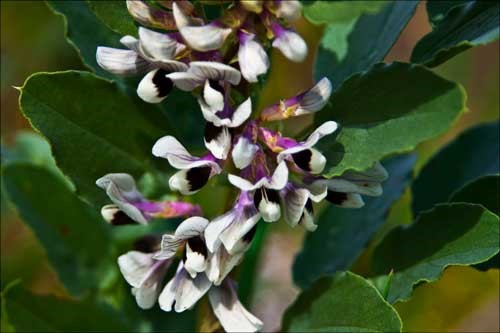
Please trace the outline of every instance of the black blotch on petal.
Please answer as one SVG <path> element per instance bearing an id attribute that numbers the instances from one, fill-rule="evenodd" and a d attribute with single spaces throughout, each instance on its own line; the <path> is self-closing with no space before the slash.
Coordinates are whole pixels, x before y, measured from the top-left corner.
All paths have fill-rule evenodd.
<path id="1" fill-rule="evenodd" d="M 189 183 L 190 187 L 189 191 L 195 191 L 201 189 L 208 181 L 210 175 L 211 169 L 209 166 L 204 166 L 200 167 L 196 167 L 188 170 L 186 174 L 186 178 Z"/>
<path id="2" fill-rule="evenodd" d="M 313 205 L 311 199 L 309 199 L 306 201 L 305 208 L 311 215 L 313 215 Z"/>
<path id="3" fill-rule="evenodd" d="M 223 95 L 224 95 L 224 88 L 220 85 L 219 81 L 215 80 L 209 80 L 209 83 L 210 87 L 219 92 Z"/>
<path id="4" fill-rule="evenodd" d="M 346 193 L 332 191 L 328 191 L 326 198 L 329 202 L 333 204 L 340 205 L 348 199 L 348 197 Z"/>
<path id="5" fill-rule="evenodd" d="M 193 252 L 196 252 L 202 254 L 206 259 L 207 255 L 207 248 L 204 241 L 200 238 L 202 237 L 192 237 L 194 238 L 189 238 L 187 241 L 189 246 Z"/>
<path id="6" fill-rule="evenodd" d="M 146 253 L 152 253 L 158 251 L 160 248 L 160 244 L 161 238 L 155 235 L 147 235 L 145 236 L 140 238 L 134 242 L 133 246 L 134 250 Z"/>
<path id="7" fill-rule="evenodd" d="M 222 127 L 218 127 L 213 124 L 214 123 L 208 122 L 207 122 L 205 126 L 204 137 L 206 142 L 209 142 L 215 139 L 222 133 L 223 129 Z"/>
<path id="8" fill-rule="evenodd" d="M 303 170 L 307 171 L 311 171 L 310 162 L 311 162 L 312 152 L 310 149 L 307 149 L 291 155 L 296 165 Z"/>
<path id="9" fill-rule="evenodd" d="M 109 222 L 111 224 L 115 226 L 128 225 L 138 223 L 133 220 L 126 214 L 122 211 L 121 210 L 117 210 L 114 214 L 112 218 Z"/>
<path id="10" fill-rule="evenodd" d="M 274 190 L 271 190 L 263 187 L 255 191 L 254 198 L 254 203 L 256 208 L 258 208 L 260 203 L 261 202 L 263 198 L 267 199 L 266 201 L 279 204 L 280 199 L 278 191 Z"/>
<path id="11" fill-rule="evenodd" d="M 167 78 L 166 75 L 170 73 L 162 69 L 158 69 L 152 79 L 153 84 L 155 85 L 158 91 L 158 97 L 164 97 L 168 95 L 171 91 L 173 87 L 173 83 L 171 79 Z"/>
<path id="12" fill-rule="evenodd" d="M 258 223 L 257 223 L 242 237 L 242 240 L 247 243 L 250 243 L 253 239 L 255 235 L 257 229 Z"/>

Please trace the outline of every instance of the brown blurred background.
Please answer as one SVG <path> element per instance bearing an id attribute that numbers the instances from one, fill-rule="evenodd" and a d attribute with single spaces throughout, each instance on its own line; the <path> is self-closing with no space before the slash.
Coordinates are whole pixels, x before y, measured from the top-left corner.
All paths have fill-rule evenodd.
<path id="1" fill-rule="evenodd" d="M 12 86 L 21 86 L 27 77 L 34 72 L 73 69 L 84 69 L 75 51 L 65 40 L 62 19 L 50 12 L 43 1 L 1 1 L 1 133 L 2 145 L 10 145 L 19 131 L 30 130 L 30 126 L 18 110 L 18 92 Z M 499 331 L 499 271 L 494 269 L 484 273 L 465 267 L 454 267 L 446 270 L 440 281 L 418 287 L 410 301 L 396 305 L 405 325 L 405 331 L 422 332 L 462 331 L 467 332 Z M 421 145 L 418 149 L 419 156 L 418 169 L 438 149 L 466 128 L 482 122 L 497 120 L 499 116 L 499 42 L 483 47 L 476 47 L 457 56 L 434 70 L 447 79 L 461 83 L 467 91 L 469 111 L 443 136 Z M 296 252 L 300 247 L 303 235 L 297 229 L 291 230 L 283 224 L 273 224 L 267 238 L 258 275 L 258 286 L 254 301 L 253 312 L 267 323 L 266 330 L 277 330 L 278 319 L 284 310 L 293 300 L 297 292 L 291 280 L 291 265 Z M 63 289 L 48 265 L 44 251 L 34 238 L 32 232 L 20 222 L 15 212 L 2 199 L 1 242 L 1 273 L 2 285 L 15 278 L 22 278 L 35 292 L 60 294 Z M 273 54 L 273 71 L 261 101 L 263 105 L 308 87 L 312 83 L 311 70 L 314 54 L 309 55 L 307 63 L 298 65 L 287 62 L 280 54 Z M 420 38 L 431 30 L 423 2 L 385 61 L 408 61 L 413 47 Z M 411 222 L 408 206 L 411 199 L 408 191 L 391 212 L 387 225 Z M 296 26 L 312 47 L 318 43 L 319 29 L 302 21 Z M 353 269 L 360 273 L 367 271 L 366 256 L 362 256 Z M 277 83 L 282 76 L 301 78 L 296 80 L 287 80 L 287 85 Z M 264 265 L 270 262 L 274 265 Z"/>

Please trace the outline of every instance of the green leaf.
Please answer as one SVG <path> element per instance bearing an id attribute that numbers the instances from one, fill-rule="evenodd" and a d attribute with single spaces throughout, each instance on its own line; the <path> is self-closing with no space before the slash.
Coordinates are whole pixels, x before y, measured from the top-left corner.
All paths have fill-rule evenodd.
<path id="1" fill-rule="evenodd" d="M 131 330 L 125 318 L 115 311 L 108 305 L 89 298 L 80 301 L 67 299 L 60 299 L 53 296 L 43 296 L 34 294 L 18 286 L 14 286 L 1 292 L 2 303 L 6 304 L 2 311 L 2 318 L 8 314 L 10 324 L 19 332 L 112 332 L 116 332 L 131 331 Z"/>
<path id="2" fill-rule="evenodd" d="M 426 4 L 427 13 L 429 18 L 430 23 L 434 26 L 441 22 L 446 16 L 449 10 L 454 7 L 462 5 L 471 0 L 428 0 Z"/>
<path id="3" fill-rule="evenodd" d="M 329 105 L 317 114 L 315 121 L 317 125 L 332 119 L 338 122 L 342 127 L 336 138 L 332 136 L 323 139 L 318 145 L 328 160 L 324 176 L 329 177 L 339 175 L 349 169 L 362 170 L 369 168 L 376 162 L 389 155 L 413 150 L 417 144 L 437 136 L 447 130 L 461 112 L 465 110 L 465 93 L 462 87 L 444 79 L 422 66 L 395 62 L 391 64 L 377 64 L 368 71 L 351 77 L 331 96 Z"/>
<path id="4" fill-rule="evenodd" d="M 452 202 L 462 202 L 479 204 L 498 216 L 500 213 L 500 199 L 499 194 L 500 182 L 499 175 L 495 175 L 491 176 L 487 176 L 479 178 L 467 184 L 462 188 L 453 194 L 449 201 Z M 499 254 L 487 261 L 474 266 L 474 268 L 484 271 L 494 268 L 500 268 L 500 256 Z"/>
<path id="5" fill-rule="evenodd" d="M 499 192 L 500 184 L 500 176 L 498 175 L 487 176 L 479 178 L 467 184 L 452 195 L 449 201 L 452 202 L 462 202 L 479 204 L 489 210 L 496 215 L 500 215 L 500 196 Z"/>
<path id="6" fill-rule="evenodd" d="M 73 189 L 74 187 L 67 177 L 59 170 L 52 155 L 50 145 L 43 137 L 36 133 L 32 132 L 23 131 L 16 134 L 15 141 L 12 147 L 4 148 L 2 146 L 2 165 L 4 166 L 16 163 L 32 164 L 38 166 L 43 167 L 57 175 L 61 180 L 67 184 L 68 188 Z"/>
<path id="7" fill-rule="evenodd" d="M 374 270 L 381 275 L 393 269 L 394 273 L 388 297 L 390 303 L 408 299 L 415 285 L 422 282 L 431 282 L 437 280 L 448 265 L 471 265 L 484 262 L 499 252 L 499 241 L 500 224 L 499 217 L 479 205 L 456 203 L 439 205 L 431 211 L 423 213 L 414 224 L 408 227 L 402 226 L 396 228 L 390 232 L 375 250 L 373 258 Z"/>
<path id="8" fill-rule="evenodd" d="M 55 13 L 63 17 L 64 22 L 66 29 L 66 35 L 69 42 L 79 54 L 84 64 L 99 75 L 108 78 L 113 78 L 113 75 L 105 71 L 97 64 L 96 57 L 96 51 L 98 46 L 105 46 L 123 48 L 119 41 L 122 36 L 116 33 L 103 24 L 94 14 L 90 9 L 87 2 L 78 0 L 74 1 L 67 0 L 63 1 L 50 0 L 46 1 L 50 9 Z"/>
<path id="9" fill-rule="evenodd" d="M 46 250 L 49 260 L 63 283 L 73 295 L 77 296 L 89 289 L 97 289 L 99 280 L 107 269 L 106 265 L 111 264 L 108 260 L 110 253 L 109 235 L 105 224 L 93 209 L 83 202 L 57 177 L 45 169 L 31 165 L 12 164 L 3 169 L 3 182 L 9 198 L 26 224 L 29 225 Z"/>
<path id="10" fill-rule="evenodd" d="M 126 5 L 126 1 L 116 0 L 87 0 L 89 7 L 95 15 L 99 19 L 109 28 L 120 35 L 128 35 L 137 36 L 137 28 L 132 17 L 130 16 Z"/>
<path id="11" fill-rule="evenodd" d="M 105 202 L 105 194 L 95 184 L 95 180 L 107 173 L 114 172 L 122 172 L 129 173 L 137 177 L 153 167 L 153 157 L 150 149 L 158 138 L 168 133 L 168 126 L 158 109 L 142 102 L 137 98 L 127 96 L 118 89 L 117 85 L 87 72 L 69 71 L 54 73 L 39 73 L 30 77 L 23 86 L 20 98 L 20 105 L 24 114 L 30 121 L 33 127 L 42 133 L 51 144 L 53 153 L 58 165 L 66 175 L 70 177 L 79 192 L 89 201 L 99 205 Z"/>
<path id="12" fill-rule="evenodd" d="M 484 45 L 497 40 L 500 34 L 499 24 L 500 14 L 500 3 L 497 1 L 474 1 L 472 2 L 467 2 L 459 6 L 452 7 L 442 19 L 435 25 L 433 30 L 419 41 L 412 52 L 411 59 L 412 62 L 425 64 L 427 66 L 434 67 L 439 65 L 456 55 L 474 46 L 480 45 Z M 434 12 L 429 13 L 432 21 Z M 430 4 L 428 8 L 433 8 Z"/>
<path id="13" fill-rule="evenodd" d="M 300 288 L 306 288 L 321 276 L 341 270 L 347 270 L 362 252 L 373 235 L 384 222 L 392 203 L 400 197 L 411 178 L 413 168 L 416 158 L 412 155 L 403 155 L 391 159 L 383 163 L 389 172 L 390 178 L 383 184 L 384 194 L 377 198 L 365 198 L 365 206 L 361 209 L 348 209 L 330 206 L 318 217 L 318 230 L 307 234 L 301 252 L 297 255 L 293 267 L 293 280 Z"/>
<path id="14" fill-rule="evenodd" d="M 359 1 L 353 2 L 331 1 L 316 1 L 309 6 L 305 6 L 303 11 L 304 15 L 311 23 L 318 24 L 343 22 L 352 20 L 363 14 L 373 14 L 378 13 L 381 9 L 383 7 L 389 3 L 389 1 Z"/>
<path id="15" fill-rule="evenodd" d="M 499 159 L 500 139 L 499 133 L 500 129 L 499 122 L 480 125 L 466 131 L 453 141 L 438 152 L 423 168 L 412 186 L 413 198 L 413 213 L 417 213 L 431 208 L 438 203 L 447 202 L 451 195 L 469 182 L 483 176 L 499 173 L 500 163 Z"/>
<path id="16" fill-rule="evenodd" d="M 292 332 L 400 332 L 402 327 L 401 321 L 397 313 L 381 296 L 374 286 L 361 277 L 349 272 L 336 274 L 331 278 L 326 278 L 318 281 L 314 286 L 300 294 L 296 301 L 285 313 L 283 324 L 283 331 Z"/>
<path id="17" fill-rule="evenodd" d="M 314 71 L 316 80 L 325 76 L 330 79 L 335 90 L 339 87 L 341 83 L 353 74 L 368 70 L 374 64 L 382 61 L 399 36 L 401 32 L 413 15 L 419 1 L 394 1 L 383 7 L 375 14 L 365 14 L 347 21 L 335 23 L 327 25 L 317 56 Z"/>

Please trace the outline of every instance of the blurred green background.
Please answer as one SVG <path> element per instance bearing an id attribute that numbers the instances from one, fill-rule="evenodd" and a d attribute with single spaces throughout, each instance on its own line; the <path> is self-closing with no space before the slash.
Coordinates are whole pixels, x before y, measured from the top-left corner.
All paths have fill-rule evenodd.
<path id="1" fill-rule="evenodd" d="M 65 40 L 63 19 L 53 14 L 42 1 L 1 1 L 1 133 L 2 147 L 13 145 L 19 132 L 30 131 L 30 126 L 20 113 L 18 107 L 18 91 L 12 87 L 20 86 L 31 73 L 42 71 L 56 71 L 70 69 L 85 69 L 76 52 Z M 442 279 L 435 283 L 423 285 L 417 288 L 411 301 L 395 305 L 405 324 L 405 330 L 417 332 L 428 331 L 499 331 L 499 270 L 482 272 L 466 267 L 454 267 L 446 270 Z M 435 151 L 465 129 L 479 123 L 496 120 L 499 116 L 499 46 L 498 42 L 483 47 L 477 47 L 463 53 L 434 70 L 442 76 L 463 85 L 467 91 L 469 111 L 445 135 L 422 145 L 418 149 L 417 171 Z M 280 323 L 277 319 L 298 293 L 291 280 L 291 266 L 293 259 L 301 244 L 303 234 L 296 229 L 291 230 L 281 223 L 271 225 L 259 263 L 258 286 L 253 301 L 253 312 L 266 322 Z M 1 226 L 1 288 L 14 279 L 21 278 L 34 293 L 65 295 L 65 291 L 48 264 L 44 251 L 34 238 L 32 232 L 23 224 L 2 193 Z M 279 54 L 273 53 L 273 70 L 260 102 L 261 107 L 307 87 L 312 83 L 311 71 L 314 54 L 310 54 L 307 61 L 302 64 L 289 63 Z M 431 29 L 422 3 L 385 61 L 408 61 L 413 45 Z M 408 207 L 411 199 L 408 191 L 391 211 L 385 230 L 391 225 L 411 222 L 411 217 Z M 298 30 L 306 39 L 312 49 L 317 45 L 321 30 L 301 20 L 297 25 Z M 359 273 L 368 273 L 369 250 L 358 261 L 353 270 Z M 279 78 L 285 74 L 291 77 L 301 77 L 285 85 L 279 83 Z M 278 327 L 266 327 L 267 331 Z M 263 265 L 271 261 L 274 265 Z M 41 151 L 40 159 L 45 158 Z"/>

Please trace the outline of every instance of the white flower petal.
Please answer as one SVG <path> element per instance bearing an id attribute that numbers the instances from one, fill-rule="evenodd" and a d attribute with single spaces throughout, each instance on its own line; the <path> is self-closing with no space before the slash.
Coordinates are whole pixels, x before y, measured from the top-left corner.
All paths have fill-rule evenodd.
<path id="1" fill-rule="evenodd" d="M 221 111 L 224 107 L 224 97 L 222 93 L 215 89 L 210 86 L 209 80 L 206 80 L 205 83 L 203 93 L 203 100 L 208 108 L 213 112 Z"/>
<path id="2" fill-rule="evenodd" d="M 204 233 L 207 247 L 211 253 L 216 251 L 219 247 L 221 242 L 219 238 L 220 234 L 228 227 L 228 225 L 232 223 L 235 218 L 235 214 L 233 210 L 231 210 L 226 213 L 216 218 L 211 222 L 207 226 Z"/>
<path id="3" fill-rule="evenodd" d="M 175 302 L 174 308 L 176 312 L 182 312 L 193 307 L 196 302 L 209 290 L 212 285 L 211 281 L 208 278 L 205 273 L 196 274 L 196 278 L 191 278 L 186 274 L 181 275 L 179 281 L 176 291 Z"/>
<path id="4" fill-rule="evenodd" d="M 245 208 L 244 212 L 233 221 L 220 235 L 220 239 L 229 253 L 233 255 L 239 250 L 237 245 L 248 232 L 259 222 L 260 216 L 258 212 L 252 204 L 249 208 Z"/>
<path id="5" fill-rule="evenodd" d="M 186 243 L 186 259 L 184 262 L 184 267 L 189 273 L 192 278 L 196 277 L 198 273 L 205 271 L 207 264 L 206 257 L 206 253 L 199 252 L 191 248 L 190 243 L 190 239 Z M 200 237 L 198 239 L 203 242 Z"/>
<path id="6" fill-rule="evenodd" d="M 184 169 L 188 169 L 205 166 L 209 166 L 213 169 L 213 173 L 217 173 L 221 171 L 220 166 L 213 161 L 200 159 L 200 158 L 192 156 L 178 140 L 172 136 L 166 136 L 159 139 L 154 145 L 152 149 L 152 154 L 157 157 L 166 158 L 172 167 L 183 170 Z"/>
<path id="7" fill-rule="evenodd" d="M 267 73 L 270 63 L 267 54 L 261 45 L 261 44 L 253 40 L 253 37 L 250 37 L 251 39 L 240 44 L 238 52 L 238 60 L 242 76 L 249 82 L 258 82 L 257 76 Z"/>
<path id="8" fill-rule="evenodd" d="M 316 128 L 316 130 L 311 133 L 308 138 L 303 144 L 308 146 L 311 147 L 315 145 L 320 139 L 327 135 L 329 135 L 333 133 L 337 130 L 338 126 L 337 122 L 332 121 L 328 121 Z"/>
<path id="9" fill-rule="evenodd" d="M 297 62 L 302 62 L 306 58 L 308 50 L 307 45 L 300 35 L 292 31 L 287 30 L 282 33 L 282 35 L 274 39 L 272 46 L 279 49 L 283 54 L 287 58 L 292 61 Z"/>
<path id="10" fill-rule="evenodd" d="M 285 187 L 288 181 L 288 169 L 285 161 L 281 161 L 278 165 L 275 170 L 269 183 L 266 187 L 272 189 L 276 190 L 280 190 Z"/>
<path id="11" fill-rule="evenodd" d="M 211 256 L 209 264 L 207 269 L 208 273 L 209 280 L 213 282 L 216 286 L 221 284 L 222 282 L 231 271 L 236 266 L 241 262 L 245 253 L 244 251 L 240 252 L 235 255 L 230 255 L 224 247 L 220 247 L 215 254 Z"/>
<path id="12" fill-rule="evenodd" d="M 159 290 L 159 283 L 157 282 L 150 286 L 138 288 L 132 288 L 132 293 L 135 297 L 137 305 L 142 309 L 148 309 L 152 308 L 155 304 L 158 298 Z"/>
<path id="13" fill-rule="evenodd" d="M 204 142 L 207 149 L 218 159 L 226 160 L 226 159 L 232 144 L 232 137 L 230 133 L 228 128 L 224 126 L 220 127 L 215 126 L 211 123 L 207 123 L 205 129 Z"/>
<path id="14" fill-rule="evenodd" d="M 214 313 L 220 322 L 226 332 L 256 332 L 262 329 L 263 323 L 244 308 L 238 299 L 232 282 L 225 280 L 223 284 L 219 287 L 212 287 L 209 293 L 209 299 Z"/>
<path id="15" fill-rule="evenodd" d="M 259 146 L 254 144 L 244 136 L 240 136 L 238 140 L 234 146 L 232 150 L 232 158 L 235 165 L 238 169 L 243 169 L 249 165 L 252 161 L 256 152 L 259 150 Z"/>
<path id="16" fill-rule="evenodd" d="M 121 272 L 127 282 L 132 286 L 136 288 L 140 288 L 145 281 L 149 278 L 153 271 L 153 265 L 158 262 L 152 259 L 152 254 L 148 253 L 144 253 L 137 251 L 130 251 L 125 254 L 121 255 L 118 259 L 118 264 Z"/>
<path id="17" fill-rule="evenodd" d="M 310 199 L 315 202 L 317 203 L 322 201 L 327 195 L 328 188 L 326 183 L 322 180 L 320 181 L 316 181 L 311 184 L 305 185 L 304 185 L 310 193 L 309 194 Z"/>
<path id="18" fill-rule="evenodd" d="M 138 39 L 132 36 L 128 35 L 125 35 L 127 36 L 123 36 L 120 40 L 121 45 L 122 44 L 131 50 L 135 51 L 138 54 L 140 54 L 140 43 Z"/>
<path id="19" fill-rule="evenodd" d="M 241 73 L 234 68 L 228 65 L 216 62 L 206 61 L 195 61 L 190 63 L 190 67 L 188 71 L 203 81 L 208 80 L 222 81 L 226 81 L 234 85 L 240 84 L 241 77 Z"/>
<path id="20" fill-rule="evenodd" d="M 279 203 L 269 201 L 263 198 L 260 202 L 258 206 L 258 208 L 263 220 L 266 222 L 273 222 L 278 221 L 281 216 L 281 211 Z"/>
<path id="21" fill-rule="evenodd" d="M 353 181 L 381 182 L 386 180 L 389 176 L 386 170 L 380 163 L 381 162 L 376 162 L 372 167 L 364 171 L 348 171 L 342 175 L 342 178 Z"/>
<path id="22" fill-rule="evenodd" d="M 363 195 L 374 196 L 380 196 L 383 192 L 381 184 L 377 182 L 350 181 L 342 178 L 343 177 L 337 177 L 328 180 L 327 185 L 329 190 L 337 192 L 350 193 L 358 193 Z"/>
<path id="23" fill-rule="evenodd" d="M 183 240 L 176 237 L 173 235 L 165 234 L 162 236 L 161 245 L 161 250 L 153 255 L 153 259 L 159 260 L 160 259 L 169 259 L 175 256 L 176 253 L 180 245 L 182 244 Z"/>
<path id="24" fill-rule="evenodd" d="M 252 191 L 263 186 L 263 185 L 268 184 L 268 180 L 266 178 L 262 178 L 257 182 L 254 184 L 245 179 L 235 175 L 229 174 L 228 179 L 231 184 L 244 191 Z"/>
<path id="25" fill-rule="evenodd" d="M 303 214 L 299 222 L 305 229 L 311 232 L 314 232 L 317 228 L 318 227 L 314 222 L 314 218 L 313 213 L 306 209 L 304 209 Z"/>
<path id="26" fill-rule="evenodd" d="M 141 27 L 139 27 L 138 31 L 141 49 L 145 55 L 155 60 L 163 61 L 166 60 L 171 60 L 174 58 L 177 47 L 177 41 L 173 39 L 166 34 L 161 33 Z"/>
<path id="27" fill-rule="evenodd" d="M 158 68 L 151 71 L 147 74 L 144 77 L 140 82 L 137 89 L 137 93 L 139 97 L 143 100 L 148 103 L 159 103 L 163 101 L 168 95 L 172 89 L 173 83 L 170 79 L 166 77 L 167 73 L 163 70 Z"/>
<path id="28" fill-rule="evenodd" d="M 198 51 L 203 52 L 220 49 L 227 37 L 231 34 L 232 30 L 229 28 L 225 28 L 212 24 L 201 26 L 187 26 L 179 28 L 179 32 L 180 32 L 183 38 L 190 47 Z"/>
<path id="29" fill-rule="evenodd" d="M 292 189 L 285 188 L 282 192 L 282 203 L 284 207 L 284 216 L 285 220 L 290 226 L 295 227 L 299 222 L 303 214 L 306 203 L 309 197 L 309 190 L 302 188 L 290 188 Z"/>
<path id="30" fill-rule="evenodd" d="M 187 272 L 184 270 L 182 262 L 180 262 L 175 275 L 167 284 L 162 291 L 159 296 L 158 302 L 160 307 L 163 311 L 170 312 L 175 301 L 177 289 L 178 290 L 180 279 L 183 275 L 187 275 Z"/>
<path id="31" fill-rule="evenodd" d="M 170 79 L 176 87 L 184 91 L 191 91 L 193 90 L 201 84 L 197 77 L 190 73 L 186 72 L 176 72 L 168 74 L 165 76 Z"/>
<path id="32" fill-rule="evenodd" d="M 282 18 L 288 21 L 294 21 L 301 17 L 301 13 L 302 7 L 300 1 L 296 0 L 284 0 L 286 1 L 281 1 L 277 11 L 276 14 L 277 17 Z"/>
<path id="33" fill-rule="evenodd" d="M 204 231 L 207 226 L 209 222 L 208 220 L 202 217 L 197 216 L 193 216 L 183 221 L 177 228 L 175 232 L 175 237 L 178 239 L 188 239 L 193 237 L 197 237 L 204 234 Z"/>
<path id="34" fill-rule="evenodd" d="M 232 119 L 228 127 L 238 127 L 242 125 L 250 116 L 252 112 L 252 105 L 251 98 L 249 98 L 246 100 L 240 105 L 238 107 L 234 112 L 232 116 Z"/>
<path id="35" fill-rule="evenodd" d="M 139 209 L 131 203 L 143 200 L 145 198 L 138 191 L 133 177 L 128 174 L 122 173 L 115 173 L 113 174 L 107 174 L 96 181 L 96 185 L 105 190 L 110 199 L 118 206 L 118 208 L 133 220 L 142 224 L 147 224 L 147 221 Z"/>
<path id="36" fill-rule="evenodd" d="M 118 49 L 106 47 L 97 47 L 96 60 L 100 67 L 111 73 L 119 75 L 133 75 L 146 73 L 151 67 L 149 63 L 138 55 L 135 51 Z"/>
<path id="37" fill-rule="evenodd" d="M 180 28 L 195 24 L 191 17 L 187 16 L 175 1 L 174 1 L 172 5 L 172 8 L 175 21 L 177 28 L 180 29 Z"/>
<path id="38" fill-rule="evenodd" d="M 303 96 L 300 102 L 299 106 L 295 112 L 295 115 L 300 115 L 318 111 L 322 109 L 328 102 L 332 91 L 332 85 L 328 78 L 326 77 L 317 82 L 315 86 L 308 90 Z M 336 130 L 336 126 L 335 128 L 332 132 Z"/>
<path id="39" fill-rule="evenodd" d="M 345 208 L 360 208 L 364 206 L 364 202 L 361 196 L 357 193 L 345 193 L 341 192 L 329 191 L 326 199 L 333 204 Z"/>

